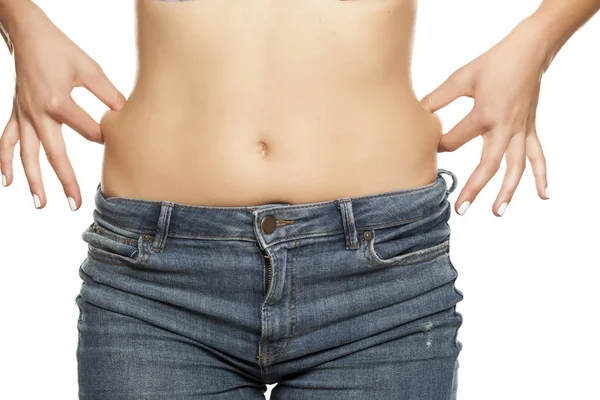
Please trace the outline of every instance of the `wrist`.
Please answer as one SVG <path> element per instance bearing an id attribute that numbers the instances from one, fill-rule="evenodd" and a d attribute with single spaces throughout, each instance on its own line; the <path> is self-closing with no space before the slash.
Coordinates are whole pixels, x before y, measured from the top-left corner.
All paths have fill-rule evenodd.
<path id="1" fill-rule="evenodd" d="M 539 51 L 538 55 L 541 64 L 542 72 L 544 72 L 548 69 L 556 54 L 564 43 L 559 36 L 558 37 L 552 27 L 552 20 L 542 13 L 540 12 L 535 12 L 523 20 L 520 25 L 522 25 L 524 29 L 524 34 L 535 43 L 535 48 Z"/>

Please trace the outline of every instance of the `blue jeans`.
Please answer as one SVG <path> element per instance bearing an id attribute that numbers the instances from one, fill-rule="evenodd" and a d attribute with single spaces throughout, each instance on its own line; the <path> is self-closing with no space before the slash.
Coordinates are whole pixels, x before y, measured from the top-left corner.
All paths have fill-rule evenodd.
<path id="1" fill-rule="evenodd" d="M 440 168 L 434 183 L 405 190 L 305 204 L 276 203 L 243 207 L 195 206 L 172 202 L 104 196 L 98 183 L 92 224 L 81 234 L 89 250 L 78 271 L 83 282 L 75 299 L 79 310 L 77 351 L 79 398 L 87 400 L 155 399 L 263 399 L 268 384 L 278 383 L 271 391 L 271 400 L 399 399 L 404 400 L 451 400 L 456 399 L 458 356 L 463 344 L 456 337 L 463 317 L 455 308 L 464 296 L 454 285 L 457 273 L 449 257 L 451 203 L 447 200 L 457 183 L 454 173 Z M 453 178 L 449 188 L 443 173 Z"/>

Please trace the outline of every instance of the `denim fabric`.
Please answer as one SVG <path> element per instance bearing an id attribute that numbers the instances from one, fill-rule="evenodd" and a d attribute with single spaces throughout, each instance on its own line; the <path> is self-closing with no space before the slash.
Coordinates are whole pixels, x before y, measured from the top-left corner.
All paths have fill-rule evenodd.
<path id="1" fill-rule="evenodd" d="M 447 196 L 456 188 L 456 175 L 441 168 L 434 183 L 405 190 L 305 204 L 276 203 L 243 207 L 194 206 L 172 202 L 104 196 L 98 183 L 92 222 L 81 235 L 88 244 L 88 254 L 78 270 L 83 282 L 75 299 L 79 310 L 77 351 L 79 399 L 92 400 L 151 399 L 264 399 L 267 384 L 274 384 L 270 398 L 289 400 L 350 399 L 455 400 L 457 388 L 458 356 L 463 344 L 456 337 L 463 317 L 455 308 L 464 296 L 454 285 L 458 274 L 449 257 L 451 205 Z M 453 178 L 449 188 L 443 173 Z"/>

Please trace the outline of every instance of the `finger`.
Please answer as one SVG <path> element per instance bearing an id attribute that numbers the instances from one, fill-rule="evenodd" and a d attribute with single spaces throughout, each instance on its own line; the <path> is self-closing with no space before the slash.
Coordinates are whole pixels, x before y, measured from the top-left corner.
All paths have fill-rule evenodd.
<path id="1" fill-rule="evenodd" d="M 523 131 L 512 137 L 509 143 L 505 154 L 506 164 L 506 169 L 500 192 L 493 205 L 492 210 L 496 216 L 502 216 L 506 208 L 510 202 L 522 177 L 526 165 L 525 154 L 525 143 L 526 133 Z"/>
<path id="2" fill-rule="evenodd" d="M 0 172 L 2 175 L 2 182 L 3 186 L 9 186 L 13 180 L 13 168 L 14 150 L 19 140 L 19 126 L 17 116 L 17 104 L 15 103 L 10 117 L 0 139 Z"/>
<path id="3" fill-rule="evenodd" d="M 126 101 L 125 96 L 116 88 L 105 74 L 99 64 L 93 63 L 82 75 L 82 80 L 81 84 L 91 92 L 110 108 L 114 110 L 121 110 Z"/>
<path id="4" fill-rule="evenodd" d="M 43 182 L 39 159 L 40 143 L 39 139 L 33 126 L 24 114 L 19 111 L 18 114 L 19 119 L 20 149 L 20 156 L 33 200 L 34 206 L 39 209 L 44 208 L 47 202 Z"/>
<path id="5" fill-rule="evenodd" d="M 48 161 L 52 167 L 63 187 L 63 191 L 67 197 L 69 207 L 74 211 L 78 209 L 81 201 L 80 189 L 76 177 L 69 159 L 66 152 L 66 148 L 63 136 L 61 130 L 61 124 L 47 116 L 43 116 L 38 123 L 39 129 L 38 133 L 42 143 Z"/>
<path id="6" fill-rule="evenodd" d="M 473 110 L 447 133 L 443 135 L 438 144 L 438 152 L 454 151 L 469 141 L 478 136 L 482 133 L 483 127 L 477 118 L 475 112 Z"/>
<path id="7" fill-rule="evenodd" d="M 467 209 L 477 196 L 482 189 L 496 173 L 499 168 L 510 137 L 505 127 L 499 126 L 488 136 L 484 136 L 484 141 L 481 160 L 476 168 L 467 181 L 460 193 L 455 204 L 455 210 L 460 215 L 464 215 Z"/>
<path id="8" fill-rule="evenodd" d="M 55 98 L 52 103 L 47 106 L 47 113 L 58 121 L 67 125 L 87 139 L 94 142 L 100 143 L 104 142 L 101 132 L 100 125 L 72 99 L 72 97 L 67 95 L 63 98 Z"/>
<path id="9" fill-rule="evenodd" d="M 450 103 L 459 97 L 471 95 L 471 90 L 467 80 L 467 76 L 463 67 L 453 73 L 439 86 L 420 100 L 421 104 L 430 112 L 434 112 Z"/>
<path id="10" fill-rule="evenodd" d="M 535 126 L 528 132 L 526 139 L 526 155 L 530 162 L 535 179 L 538 196 L 543 199 L 549 199 L 548 185 L 547 180 L 547 171 L 546 160 L 536 131 Z"/>

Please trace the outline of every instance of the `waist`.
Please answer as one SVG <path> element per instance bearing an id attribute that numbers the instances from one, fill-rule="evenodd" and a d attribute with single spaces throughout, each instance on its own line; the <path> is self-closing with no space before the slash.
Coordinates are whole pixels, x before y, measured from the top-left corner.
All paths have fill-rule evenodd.
<path id="1" fill-rule="evenodd" d="M 326 200 L 339 197 L 372 194 L 420 186 L 433 181 L 437 170 L 437 147 L 441 134 L 441 125 L 437 117 L 412 101 L 390 102 L 389 98 L 375 97 L 366 101 L 363 107 L 341 106 L 338 112 L 323 110 L 317 118 L 312 107 L 307 106 L 292 112 L 281 105 L 259 122 L 240 108 L 231 107 L 228 113 L 208 112 L 199 103 L 197 112 L 183 111 L 179 105 L 167 103 L 161 108 L 151 104 L 159 93 L 139 99 L 132 96 L 121 112 L 108 112 L 100 122 L 105 140 L 102 185 L 107 196 L 133 197 L 151 200 L 168 200 L 187 204 L 232 206 L 249 205 L 278 201 L 294 204 Z"/>
<path id="2" fill-rule="evenodd" d="M 124 197 L 107 197 L 103 194 L 101 184 L 96 187 L 94 221 L 114 231 L 127 230 L 127 232 L 152 235 L 165 220 L 169 220 L 169 236 L 177 237 L 250 240 L 255 241 L 257 232 L 261 234 L 266 244 L 272 244 L 292 239 L 345 231 L 344 222 L 350 218 L 355 229 L 360 230 L 380 228 L 408 223 L 436 213 L 449 213 L 447 196 L 456 186 L 456 177 L 449 171 L 439 168 L 433 183 L 413 188 L 364 196 L 344 197 L 325 201 L 292 205 L 284 202 L 268 203 L 252 206 L 229 207 L 225 206 L 197 206 L 168 201 L 149 200 Z M 450 186 L 444 177 L 444 172 L 451 176 L 453 182 Z"/>

